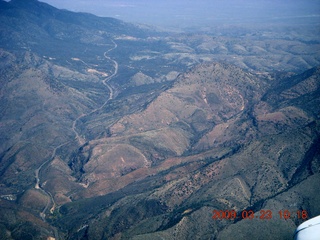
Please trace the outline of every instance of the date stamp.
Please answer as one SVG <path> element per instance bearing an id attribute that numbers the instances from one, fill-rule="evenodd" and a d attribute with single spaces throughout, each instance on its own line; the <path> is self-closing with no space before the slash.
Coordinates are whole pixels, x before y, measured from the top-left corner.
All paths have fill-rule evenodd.
<path id="1" fill-rule="evenodd" d="M 296 218 L 304 220 L 308 220 L 308 214 L 306 210 L 288 211 L 290 210 L 281 210 L 276 213 L 275 213 L 271 210 L 267 210 L 262 209 L 262 210 L 255 212 L 252 210 L 245 210 L 238 212 L 234 210 L 213 210 L 212 213 L 212 219 L 217 220 L 221 220 L 225 219 L 229 220 L 244 219 L 253 220 L 251 219 L 269 220 L 273 219 L 276 216 L 280 218 L 281 219 L 287 220 L 292 218 Z"/>

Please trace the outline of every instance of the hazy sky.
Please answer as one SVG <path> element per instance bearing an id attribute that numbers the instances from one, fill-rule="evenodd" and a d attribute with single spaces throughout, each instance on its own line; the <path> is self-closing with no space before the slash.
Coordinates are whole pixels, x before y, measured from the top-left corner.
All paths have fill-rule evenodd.
<path id="1" fill-rule="evenodd" d="M 89 12 L 99 16 L 105 16 L 118 18 L 126 21 L 168 26 L 180 26 L 184 27 L 201 24 L 212 24 L 224 22 L 234 23 L 245 22 L 276 21 L 280 19 L 292 19 L 302 21 L 319 20 L 320 14 L 320 0 L 76 0 L 40 0 L 56 7 L 74 11 Z"/>

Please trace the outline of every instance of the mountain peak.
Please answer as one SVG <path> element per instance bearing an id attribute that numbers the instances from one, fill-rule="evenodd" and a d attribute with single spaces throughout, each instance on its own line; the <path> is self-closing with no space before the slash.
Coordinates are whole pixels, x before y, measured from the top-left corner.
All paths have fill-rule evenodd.
<path id="1" fill-rule="evenodd" d="M 26 6 L 30 4 L 38 4 L 36 3 L 40 4 L 40 2 L 37 0 L 12 0 L 7 3 L 9 3 L 15 5 L 22 6 Z M 47 3 L 43 3 L 41 2 L 41 4 L 45 4 Z"/>
<path id="2" fill-rule="evenodd" d="M 37 16 L 39 16 L 41 15 L 45 17 L 49 17 L 53 12 L 54 11 L 59 11 L 56 8 L 46 3 L 38 1 L 39 0 L 11 0 L 11 1 L 7 3 L 13 6 L 24 10 Z"/>

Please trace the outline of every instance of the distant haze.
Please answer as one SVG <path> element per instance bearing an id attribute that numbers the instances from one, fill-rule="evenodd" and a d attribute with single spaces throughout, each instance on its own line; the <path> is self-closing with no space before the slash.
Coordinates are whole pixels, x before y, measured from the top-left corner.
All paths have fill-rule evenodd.
<path id="1" fill-rule="evenodd" d="M 88 12 L 100 16 L 114 17 L 120 19 L 131 22 L 135 22 L 165 26 L 183 27 L 192 26 L 201 26 L 224 23 L 253 23 L 283 21 L 289 21 L 297 23 L 312 22 L 319 23 L 320 11 L 320 0 L 196 0 L 126 0 L 80 0 L 76 1 L 70 0 L 42 0 L 42 1 L 59 8 L 80 12 Z"/>

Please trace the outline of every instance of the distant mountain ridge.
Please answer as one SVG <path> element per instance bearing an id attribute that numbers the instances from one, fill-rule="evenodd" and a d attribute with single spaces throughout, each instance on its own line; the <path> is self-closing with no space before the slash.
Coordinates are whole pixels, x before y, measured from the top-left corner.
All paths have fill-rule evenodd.
<path id="1" fill-rule="evenodd" d="M 31 49 L 39 54 L 49 55 L 47 54 L 58 53 L 66 48 L 70 48 L 69 44 L 85 44 L 89 42 L 92 44 L 104 44 L 106 38 L 118 35 L 125 35 L 145 37 L 149 31 L 113 18 L 99 17 L 86 13 L 76 13 L 65 10 L 59 10 L 45 3 L 34 0 L 21 1 L 19 0 L 13 0 L 9 2 L 1 1 L 1 25 L 2 30 L 1 39 L 1 45 L 17 49 L 25 48 L 26 49 Z M 60 43 L 53 42 L 53 39 Z M 83 47 L 83 45 L 73 47 Z M 18 37 L 23 35 L 23 38 Z M 87 36 L 88 40 L 85 39 Z"/>

